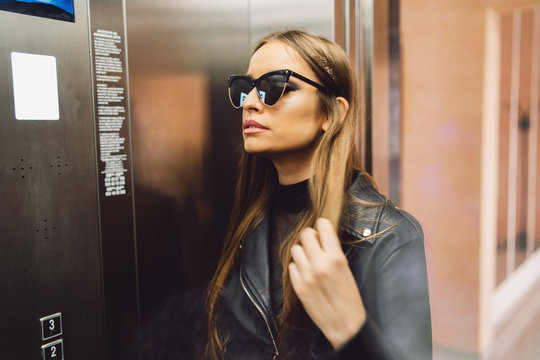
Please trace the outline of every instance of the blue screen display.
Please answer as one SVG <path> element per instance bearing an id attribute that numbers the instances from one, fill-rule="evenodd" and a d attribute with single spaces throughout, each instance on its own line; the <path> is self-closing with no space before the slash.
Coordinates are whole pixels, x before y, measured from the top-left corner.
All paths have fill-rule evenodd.
<path id="1" fill-rule="evenodd" d="M 9 11 L 29 15 L 49 18 L 59 20 L 74 22 L 74 9 L 73 0 L 0 0 L 0 10 Z"/>

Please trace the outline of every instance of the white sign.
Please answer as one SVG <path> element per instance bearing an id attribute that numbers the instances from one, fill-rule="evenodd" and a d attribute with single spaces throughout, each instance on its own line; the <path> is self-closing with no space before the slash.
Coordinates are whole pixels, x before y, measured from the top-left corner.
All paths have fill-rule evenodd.
<path id="1" fill-rule="evenodd" d="M 59 120 L 58 88 L 57 79 L 56 58 L 53 56 L 30 54 L 26 53 L 12 52 L 11 56 L 15 112 L 15 116 L 17 120 Z"/>

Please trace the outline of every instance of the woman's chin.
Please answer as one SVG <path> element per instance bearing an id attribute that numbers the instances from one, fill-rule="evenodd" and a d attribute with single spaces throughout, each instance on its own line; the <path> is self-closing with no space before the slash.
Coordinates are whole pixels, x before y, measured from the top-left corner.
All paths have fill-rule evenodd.
<path id="1" fill-rule="evenodd" d="M 260 156 L 264 156 L 268 154 L 268 152 L 263 149 L 256 148 L 252 147 L 244 147 L 245 150 L 248 154 Z"/>
<path id="2" fill-rule="evenodd" d="M 244 141 L 244 149 L 247 153 L 255 155 L 261 155 L 267 153 L 268 153 L 269 149 L 261 144 L 257 142 L 253 141 L 249 141 L 252 139 L 248 139 Z"/>

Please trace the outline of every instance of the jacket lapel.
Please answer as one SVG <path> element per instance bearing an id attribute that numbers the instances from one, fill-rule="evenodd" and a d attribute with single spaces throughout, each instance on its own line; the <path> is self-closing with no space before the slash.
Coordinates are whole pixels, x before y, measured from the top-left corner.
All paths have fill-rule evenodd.
<path id="1" fill-rule="evenodd" d="M 261 222 L 251 233 L 246 240 L 243 246 L 241 266 L 241 272 L 245 279 L 246 285 L 253 295 L 255 295 L 260 304 L 268 314 L 271 314 L 270 307 L 270 277 L 268 239 L 268 219 L 264 218 Z"/>

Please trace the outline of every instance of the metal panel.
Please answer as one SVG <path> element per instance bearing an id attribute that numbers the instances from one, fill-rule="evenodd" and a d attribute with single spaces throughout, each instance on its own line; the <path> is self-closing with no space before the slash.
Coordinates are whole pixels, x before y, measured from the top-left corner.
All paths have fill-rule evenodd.
<path id="1" fill-rule="evenodd" d="M 280 0 L 269 1 L 261 0 L 250 0 L 249 18 L 250 32 L 250 42 L 252 46 L 256 44 L 259 39 L 271 32 L 293 28 L 300 28 L 314 33 L 332 40 L 334 39 L 334 2 L 325 0 L 300 0 L 296 1 Z"/>
<path id="2" fill-rule="evenodd" d="M 127 3 L 127 22 L 129 49 L 135 193 L 141 313 L 144 322 L 154 308 L 178 292 L 195 287 L 205 286 L 215 267 L 230 210 L 238 160 L 242 143 L 240 127 L 240 113 L 229 105 L 226 86 L 227 74 L 246 72 L 252 45 L 264 34 L 287 27 L 301 27 L 333 39 L 333 2 L 324 1 L 272 2 L 238 0 L 225 2 L 212 0 L 166 1 L 132 0 Z"/>
<path id="3" fill-rule="evenodd" d="M 359 54 L 357 65 L 363 78 L 361 82 L 361 88 L 362 96 L 361 109 L 362 115 L 359 130 L 360 143 L 363 144 L 361 148 L 361 158 L 363 162 L 363 167 L 368 173 L 372 173 L 372 91 L 373 33 L 374 9 L 373 0 L 357 0 L 357 8 L 359 12 L 359 24 L 356 25 L 359 30 Z"/>
<path id="4" fill-rule="evenodd" d="M 166 1 L 132 0 L 127 3 L 127 20 L 131 100 L 133 131 L 133 149 L 141 316 L 145 322 L 152 309 L 173 295 L 186 289 L 204 285 L 212 273 L 216 261 L 229 212 L 241 135 L 237 114 L 228 102 L 226 83 L 227 75 L 244 71 L 249 55 L 248 1 Z"/>
<path id="5" fill-rule="evenodd" d="M 39 319 L 58 312 L 62 313 L 63 342 L 66 358 L 81 359 L 104 359 L 104 346 L 101 268 L 97 199 L 95 151 L 88 39 L 87 2 L 77 1 L 75 5 L 75 23 L 66 22 L 0 11 L 0 184 L 0 197 L 3 202 L 0 212 L 0 276 L 2 320 L 0 324 L 1 358 L 38 359 L 43 343 Z M 16 120 L 14 114 L 10 51 L 55 56 L 57 65 L 60 119 L 55 121 Z"/>
<path id="6" fill-rule="evenodd" d="M 400 189 L 401 187 L 401 160 L 402 138 L 402 129 L 401 110 L 402 97 L 401 90 L 402 86 L 401 81 L 401 55 L 400 32 L 400 0 L 389 0 L 389 37 L 388 41 L 389 61 L 389 125 L 388 129 L 389 147 L 389 195 L 392 200 L 399 204 L 401 197 Z"/>
<path id="7" fill-rule="evenodd" d="M 91 0 L 89 4 L 90 34 L 92 54 L 94 101 L 94 116 L 96 135 L 97 163 L 103 278 L 106 329 L 107 359 L 117 359 L 123 357 L 130 347 L 134 347 L 140 334 L 140 326 L 137 281 L 137 269 L 132 182 L 130 117 L 127 64 L 127 53 L 125 35 L 125 5 L 123 0 Z"/>

